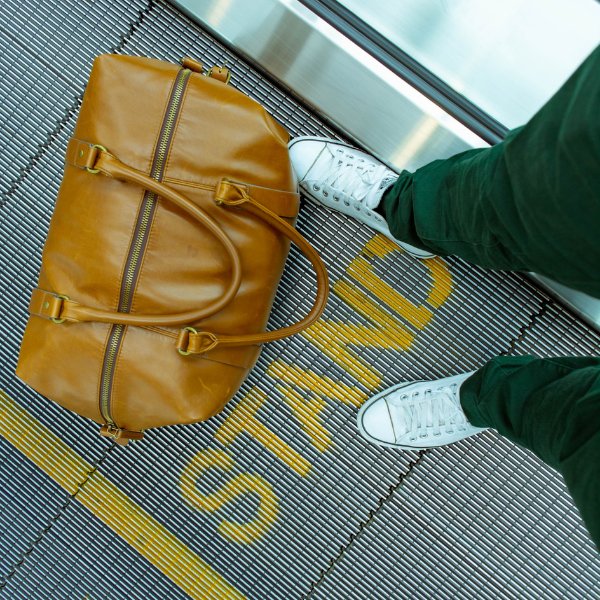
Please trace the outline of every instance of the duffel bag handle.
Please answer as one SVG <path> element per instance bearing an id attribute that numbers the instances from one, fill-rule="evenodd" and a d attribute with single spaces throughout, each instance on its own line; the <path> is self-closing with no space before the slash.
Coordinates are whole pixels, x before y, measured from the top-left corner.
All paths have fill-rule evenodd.
<path id="1" fill-rule="evenodd" d="M 34 290 L 30 307 L 32 313 L 47 317 L 58 323 L 65 321 L 84 322 L 97 322 L 127 325 L 176 327 L 200 321 L 222 310 L 233 300 L 241 285 L 242 273 L 241 261 L 237 250 L 227 235 L 215 220 L 180 193 L 139 171 L 123 163 L 100 146 L 76 141 L 77 145 L 77 165 L 91 173 L 101 173 L 119 180 L 134 183 L 174 203 L 210 231 L 221 244 L 229 257 L 231 266 L 231 276 L 227 288 L 222 296 L 201 309 L 175 314 L 148 314 L 115 312 L 82 305 L 64 296 L 38 290 Z"/>
<path id="2" fill-rule="evenodd" d="M 136 184 L 175 204 L 207 228 L 220 241 L 230 258 L 232 269 L 230 284 L 221 298 L 200 310 L 164 315 L 114 312 L 82 305 L 64 296 L 35 289 L 30 306 L 32 313 L 49 318 L 56 322 L 70 321 L 79 322 L 98 322 L 139 326 L 176 327 L 200 321 L 223 309 L 235 296 L 241 284 L 241 262 L 236 249 L 227 235 L 211 217 L 183 195 L 170 187 L 125 164 L 101 146 L 77 141 L 77 160 L 75 165 L 92 173 L 101 173 L 119 180 Z M 236 207 L 244 204 L 244 209 L 260 217 L 294 242 L 312 265 L 317 275 L 317 293 L 312 309 L 302 320 L 291 326 L 270 332 L 237 336 L 222 336 L 218 334 L 197 331 L 190 327 L 183 329 L 178 337 L 177 348 L 182 354 L 203 353 L 221 344 L 231 346 L 249 345 L 272 341 L 292 335 L 307 328 L 322 315 L 327 302 L 329 286 L 326 268 L 317 252 L 297 230 L 277 215 L 251 198 L 244 184 L 224 180 L 218 187 L 215 196 L 216 204 Z"/>
<path id="3" fill-rule="evenodd" d="M 322 314 L 327 303 L 329 292 L 329 282 L 326 268 L 318 253 L 306 239 L 291 225 L 254 199 L 249 192 L 249 186 L 237 182 L 222 180 L 216 191 L 215 200 L 218 204 L 233 207 L 240 207 L 264 220 L 293 242 L 310 262 L 316 274 L 317 282 L 317 292 L 312 308 L 304 318 L 295 324 L 274 331 L 235 336 L 223 335 L 214 332 L 198 331 L 190 326 L 181 330 L 177 342 L 177 349 L 183 355 L 204 353 L 218 346 L 232 346 L 255 345 L 275 341 L 298 333 L 310 327 Z"/>

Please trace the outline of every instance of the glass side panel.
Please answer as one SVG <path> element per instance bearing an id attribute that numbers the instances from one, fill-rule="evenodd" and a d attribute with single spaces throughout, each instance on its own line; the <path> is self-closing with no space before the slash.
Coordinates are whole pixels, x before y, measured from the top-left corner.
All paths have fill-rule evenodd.
<path id="1" fill-rule="evenodd" d="M 592 0 L 506 0 L 495 2 L 476 0 L 338 0 L 347 8 L 475 104 L 509 128 L 517 126 L 528 120 L 560 86 L 600 41 L 600 3 Z"/>

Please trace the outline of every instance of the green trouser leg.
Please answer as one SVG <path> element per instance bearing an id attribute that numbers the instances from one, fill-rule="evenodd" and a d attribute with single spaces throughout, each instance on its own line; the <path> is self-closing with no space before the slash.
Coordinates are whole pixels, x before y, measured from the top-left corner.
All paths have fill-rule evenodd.
<path id="1" fill-rule="evenodd" d="M 473 263 L 489 268 L 536 272 L 597 297 L 600 291 L 600 46 L 592 54 L 546 105 L 523 127 L 511 132 L 506 140 L 491 148 L 470 150 L 445 160 L 434 161 L 413 173 L 403 172 L 396 183 L 386 192 L 378 210 L 385 216 L 392 234 L 398 239 L 440 255 L 455 254 Z"/>
<path id="2" fill-rule="evenodd" d="M 385 216 L 394 237 L 441 255 L 454 254 L 487 268 L 533 271 L 600 298 L 600 46 L 528 124 L 510 133 L 505 141 L 489 149 L 470 150 L 446 160 L 435 161 L 413 173 L 404 172 L 386 193 L 378 210 Z M 469 420 L 475 425 L 489 427 L 530 450 L 561 473 L 596 545 L 600 548 L 600 358 L 567 358 L 547 359 L 500 357 L 488 363 L 461 386 L 461 401 Z"/>
<path id="3" fill-rule="evenodd" d="M 529 357 L 499 357 L 489 362 L 462 384 L 460 392 L 461 404 L 469 421 L 476 426 L 493 428 L 512 441 L 534 452 L 538 457 L 561 473 L 592 538 L 600 551 L 600 357 L 579 357 L 540 359 Z"/>

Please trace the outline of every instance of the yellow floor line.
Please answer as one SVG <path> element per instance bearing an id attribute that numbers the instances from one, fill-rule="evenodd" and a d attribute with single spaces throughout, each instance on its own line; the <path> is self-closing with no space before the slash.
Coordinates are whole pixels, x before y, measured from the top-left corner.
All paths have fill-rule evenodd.
<path id="1" fill-rule="evenodd" d="M 96 471 L 77 495 L 77 500 L 137 551 L 192 598 L 202 600 L 244 599 L 244 595 L 231 586 L 221 575 L 106 478 Z M 74 494 L 79 484 L 92 469 L 92 465 L 79 455 L 52 432 L 0 390 L 0 434 L 70 494 Z"/>

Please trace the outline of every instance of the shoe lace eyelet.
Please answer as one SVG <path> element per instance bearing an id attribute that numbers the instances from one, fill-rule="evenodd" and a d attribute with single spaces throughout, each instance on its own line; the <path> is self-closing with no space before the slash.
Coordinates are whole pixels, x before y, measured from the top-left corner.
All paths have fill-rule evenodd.
<path id="1" fill-rule="evenodd" d="M 313 190 L 318 191 L 320 190 L 320 187 L 315 184 L 313 184 Z"/>
<path id="2" fill-rule="evenodd" d="M 350 202 L 345 200 L 344 203 L 346 206 L 350 206 Z"/>
<path id="3" fill-rule="evenodd" d="M 323 191 L 323 195 L 326 197 L 330 196 L 328 195 L 330 194 L 326 191 Z"/>

